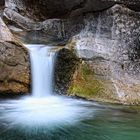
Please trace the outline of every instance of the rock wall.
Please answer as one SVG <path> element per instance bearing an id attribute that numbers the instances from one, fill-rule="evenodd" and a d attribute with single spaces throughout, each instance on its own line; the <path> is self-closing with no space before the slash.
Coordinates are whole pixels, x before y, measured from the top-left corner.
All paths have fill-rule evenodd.
<path id="1" fill-rule="evenodd" d="M 101 84 L 101 89 L 96 92 L 96 97 L 94 97 L 95 95 L 90 94 L 90 98 L 95 98 L 104 99 L 101 97 L 105 97 L 110 92 L 111 99 L 115 99 L 122 103 L 139 104 L 140 102 L 140 22 L 139 17 L 140 19 L 140 14 L 130 10 L 122 6 L 116 5 L 110 9 L 106 11 L 95 14 L 89 14 L 85 16 L 85 27 L 80 33 L 73 37 L 72 41 L 76 43 L 75 48 L 77 52 L 77 56 L 83 59 L 83 63 L 85 63 L 82 67 L 86 65 L 92 72 L 85 78 L 89 79 L 85 81 L 87 84 L 94 80 L 93 84 L 94 86 L 95 81 Z M 81 95 L 85 97 L 84 92 L 83 94 L 79 84 L 74 80 L 74 82 L 71 88 L 71 93 L 74 89 L 76 95 Z M 112 88 L 111 91 L 107 91 L 110 89 L 110 84 Z M 92 75 L 92 79 L 87 78 Z"/>
<path id="2" fill-rule="evenodd" d="M 33 19 L 41 21 L 43 20 L 55 18 L 66 18 L 70 16 L 75 16 L 83 14 L 83 13 L 92 12 L 104 10 L 112 6 L 117 3 L 124 4 L 130 8 L 139 11 L 140 4 L 138 0 L 97 0 L 73 0 L 75 1 L 67 0 L 52 0 L 54 1 L 48 0 L 5 0 L 5 7 L 9 8 L 18 12 L 22 15 L 31 17 Z"/>
<path id="3" fill-rule="evenodd" d="M 65 18 L 72 14 L 73 15 L 75 15 L 73 12 L 77 14 L 84 12 L 91 11 L 96 11 L 106 9 L 110 7 L 114 4 L 113 2 L 109 2 L 100 0 L 73 0 L 75 1 L 67 0 L 52 0 L 54 1 L 48 0 L 11 0 L 5 0 L 6 2 L 6 4 L 5 4 L 7 8 L 9 7 L 21 13 L 22 15 L 24 11 L 24 15 L 30 16 L 36 20 L 44 20 L 48 18 Z"/>
<path id="4" fill-rule="evenodd" d="M 69 49 L 63 48 L 59 50 L 57 54 L 57 61 L 56 59 L 54 70 L 55 70 L 54 74 L 55 90 L 57 94 L 67 94 L 68 89 L 69 91 L 69 87 L 71 84 L 72 79 L 73 81 L 73 75 L 75 72 L 80 62 L 79 58 L 77 57 L 75 53 L 74 53 Z"/>
<path id="5" fill-rule="evenodd" d="M 13 36 L 10 31 L 0 17 L 0 93 L 3 94 L 9 93 L 11 94 L 16 93 L 14 94 L 29 93 L 30 89 L 30 84 L 29 67 L 29 62 L 28 53 L 26 49 L 21 45 L 23 44 L 18 43 Z"/>

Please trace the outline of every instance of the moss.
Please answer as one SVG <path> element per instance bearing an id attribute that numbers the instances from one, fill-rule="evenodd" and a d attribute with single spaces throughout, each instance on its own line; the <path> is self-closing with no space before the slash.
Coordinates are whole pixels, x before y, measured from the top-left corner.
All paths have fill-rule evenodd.
<path id="1" fill-rule="evenodd" d="M 72 78 L 77 66 L 79 62 L 79 60 L 74 53 L 70 50 L 64 48 L 60 50 L 57 54 L 57 59 L 55 64 L 55 68 L 53 69 L 55 69 L 54 76 L 55 74 L 54 80 L 55 78 L 55 90 L 60 93 L 64 93 L 65 94 L 69 86 L 69 84 Z"/>
<path id="2" fill-rule="evenodd" d="M 140 113 L 140 108 L 139 104 L 137 105 L 135 105 L 127 106 L 127 112 L 130 111 L 128 112 Z"/>
<path id="3" fill-rule="evenodd" d="M 4 67 L 4 65 L 1 61 L 0 63 L 0 69 L 3 69 Z"/>
<path id="4" fill-rule="evenodd" d="M 90 68 L 89 70 L 89 68 L 85 63 L 84 65 L 82 64 L 75 74 L 74 77 L 74 79 L 69 89 L 69 93 L 70 93 L 80 96 L 85 97 L 89 97 L 89 98 L 96 94 L 100 91 L 102 86 L 101 85 L 97 80 L 92 79 L 92 72 Z"/>
<path id="5" fill-rule="evenodd" d="M 85 64 L 83 65 L 82 66 L 82 75 L 85 80 L 90 76 L 94 75 L 93 74 L 93 71 L 88 67 L 89 66 Z"/>
<path id="6" fill-rule="evenodd" d="M 89 83 L 88 83 L 84 81 L 80 81 L 80 82 L 75 83 L 70 87 L 69 92 L 70 92 L 76 95 L 83 97 L 90 98 L 96 95 L 101 89 L 99 84 L 101 84 L 97 82 L 99 81 L 93 81 Z"/>
<path id="7" fill-rule="evenodd" d="M 112 102 L 114 103 L 117 102 L 112 93 L 109 93 L 113 91 L 108 87 L 108 83 L 107 83 L 103 80 L 96 78 L 96 75 L 95 77 L 94 73 L 88 64 L 84 63 L 83 65 L 82 63 L 76 71 L 73 77 L 73 80 L 70 87 L 69 86 L 68 95 L 83 97 L 87 99 L 91 99 L 99 101 Z"/>

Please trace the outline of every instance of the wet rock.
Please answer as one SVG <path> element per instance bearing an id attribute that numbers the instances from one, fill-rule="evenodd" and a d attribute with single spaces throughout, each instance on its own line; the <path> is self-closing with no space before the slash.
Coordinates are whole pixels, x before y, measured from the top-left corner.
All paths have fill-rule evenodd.
<path id="1" fill-rule="evenodd" d="M 117 94 L 113 94 L 115 93 L 113 92 L 115 89 L 116 88 L 112 87 L 112 82 L 107 79 L 106 76 L 107 75 L 98 75 L 94 73 L 94 69 L 88 64 L 90 62 L 83 61 L 82 62 L 76 70 L 73 76 L 72 82 L 71 83 L 68 89 L 68 95 L 76 96 L 84 98 L 90 100 L 106 102 L 117 103 L 119 103 L 119 100 L 117 98 Z M 94 65 L 96 67 L 97 65 L 98 64 Z M 92 63 L 93 65 L 93 62 Z"/>
<path id="2" fill-rule="evenodd" d="M 15 39 L 1 18 L 0 19 L 0 93 L 27 93 L 30 91 L 29 82 L 30 84 L 29 68 L 29 62 L 28 53 L 26 49 Z"/>
<path id="3" fill-rule="evenodd" d="M 57 59 L 55 65 L 55 78 L 54 76 L 55 82 L 54 80 L 55 84 L 55 91 L 57 91 L 57 93 L 62 94 L 66 94 L 72 81 L 73 75 L 75 71 L 78 66 L 79 62 L 79 60 L 76 56 L 71 50 L 63 48 L 59 52 L 58 50 Z"/>

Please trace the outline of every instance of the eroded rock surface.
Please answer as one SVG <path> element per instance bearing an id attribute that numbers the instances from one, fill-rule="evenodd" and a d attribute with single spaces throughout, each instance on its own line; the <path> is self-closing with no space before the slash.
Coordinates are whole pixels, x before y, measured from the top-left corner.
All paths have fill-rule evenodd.
<path id="1" fill-rule="evenodd" d="M 70 50 L 64 48 L 59 51 L 58 50 L 57 56 L 57 60 L 56 60 L 54 69 L 55 71 L 54 77 L 55 81 L 54 80 L 55 84 L 55 91 L 60 94 L 67 94 L 67 92 L 69 89 L 69 87 L 73 78 L 73 74 L 74 74 L 78 66 L 80 61 L 78 57 L 76 56 L 77 55 Z"/>
<path id="2" fill-rule="evenodd" d="M 115 4 L 114 0 L 109 1 L 105 0 L 74 0 L 76 1 L 65 0 L 55 1 L 57 0 L 52 1 L 48 0 L 35 0 L 37 1 L 31 0 L 24 0 L 26 1 L 18 0 L 5 0 L 5 5 L 4 16 L 7 22 L 8 20 L 9 24 L 21 30 L 15 31 L 15 28 L 11 28 L 14 33 L 16 33 L 17 37 L 19 38 L 26 43 L 37 42 L 56 44 L 64 44 L 71 37 L 79 32 L 83 27 L 83 15 L 89 12 L 95 12 L 104 10 L 108 8 L 109 8 Z M 123 0 L 119 0 L 118 2 L 130 6 L 133 4 L 133 6 L 137 6 L 139 2 L 132 3 L 131 1 L 127 2 Z"/>
<path id="3" fill-rule="evenodd" d="M 43 20 L 49 18 L 65 18 L 70 15 L 73 15 L 86 12 L 93 11 L 103 10 L 108 8 L 112 6 L 114 3 L 101 0 L 76 0 L 72 1 L 70 0 L 58 0 L 60 1 L 55 0 L 51 1 L 51 0 L 14 0 L 5 0 L 6 2 L 6 7 L 16 11 L 19 10 L 19 11 L 22 15 L 23 13 L 29 16 L 32 16 L 32 18 L 40 20 Z M 76 14 L 72 14 L 73 12 Z"/>
<path id="4" fill-rule="evenodd" d="M 77 35 L 72 39 L 76 44 L 75 48 L 79 57 L 82 58 L 88 67 L 93 73 L 93 79 L 101 83 L 102 83 L 101 90 L 98 90 L 99 94 L 99 98 L 108 95 L 110 87 L 106 86 L 111 84 L 112 89 L 110 95 L 115 94 L 113 98 L 123 103 L 139 104 L 140 100 L 140 37 L 139 39 L 140 33 L 140 14 L 130 10 L 122 6 L 116 5 L 109 10 L 99 13 L 93 15 L 89 14 L 85 17 L 85 28 Z M 76 87 L 80 89 L 75 91 L 81 95 L 80 87 Z M 90 83 L 90 80 L 87 80 L 87 84 Z M 97 91 L 95 96 L 98 97 Z M 87 77 L 92 75 L 90 73 Z M 90 98 L 93 96 L 91 94 Z M 74 87 L 78 85 L 74 85 Z"/>
<path id="5" fill-rule="evenodd" d="M 137 11 L 140 4 L 138 0 L 97 0 L 73 0 L 75 1 L 67 0 L 52 0 L 54 1 L 48 0 L 5 0 L 5 4 L 6 8 L 9 8 L 18 12 L 25 16 L 25 15 L 30 17 L 36 20 L 45 20 L 49 18 L 66 18 L 71 15 L 74 16 L 84 14 L 82 13 L 92 12 L 104 10 L 111 7 L 112 6 L 117 3 L 124 4 L 129 7 L 135 10 L 136 9 Z"/>
<path id="6" fill-rule="evenodd" d="M 29 66 L 29 62 L 28 53 L 26 49 L 20 44 L 17 42 L 1 18 L 0 19 L 0 93 L 4 94 L 5 93 L 28 93 L 30 89 L 29 84 L 30 86 Z"/>

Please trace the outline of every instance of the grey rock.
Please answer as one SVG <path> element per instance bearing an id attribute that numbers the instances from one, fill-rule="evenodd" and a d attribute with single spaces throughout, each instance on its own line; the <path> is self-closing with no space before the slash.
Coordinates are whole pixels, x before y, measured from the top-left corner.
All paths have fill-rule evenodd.
<path id="1" fill-rule="evenodd" d="M 75 48 L 77 52 L 77 55 L 79 58 L 91 60 L 87 63 L 92 66 L 93 70 L 97 76 L 99 75 L 110 80 L 112 83 L 112 87 L 115 87 L 114 94 L 118 94 L 118 99 L 121 102 L 134 103 L 139 103 L 140 99 L 140 42 L 140 37 L 139 39 L 140 33 L 140 14 L 130 10 L 128 8 L 118 5 L 116 5 L 110 9 L 106 11 L 101 12 L 97 14 L 90 14 L 86 15 L 84 20 L 85 22 L 85 27 L 80 33 L 73 37 L 73 42 L 77 42 Z M 104 74 L 104 71 L 108 71 L 109 73 Z M 104 67 L 105 64 L 108 67 Z"/>
<path id="2" fill-rule="evenodd" d="M 54 0 L 53 1 L 47 0 L 9 0 L 5 0 L 5 7 L 10 9 L 14 10 L 22 15 L 27 16 L 28 16 L 33 19 L 44 20 L 45 20 L 48 18 L 66 18 L 70 16 L 78 16 L 84 13 L 90 12 L 101 11 L 111 7 L 112 6 L 117 3 L 122 4 L 124 4 L 130 8 L 135 10 L 139 11 L 140 3 L 140 2 L 136 0 L 130 1 L 132 0 L 73 0 L 75 1 L 67 0 L 58 0 L 60 1 Z"/>

